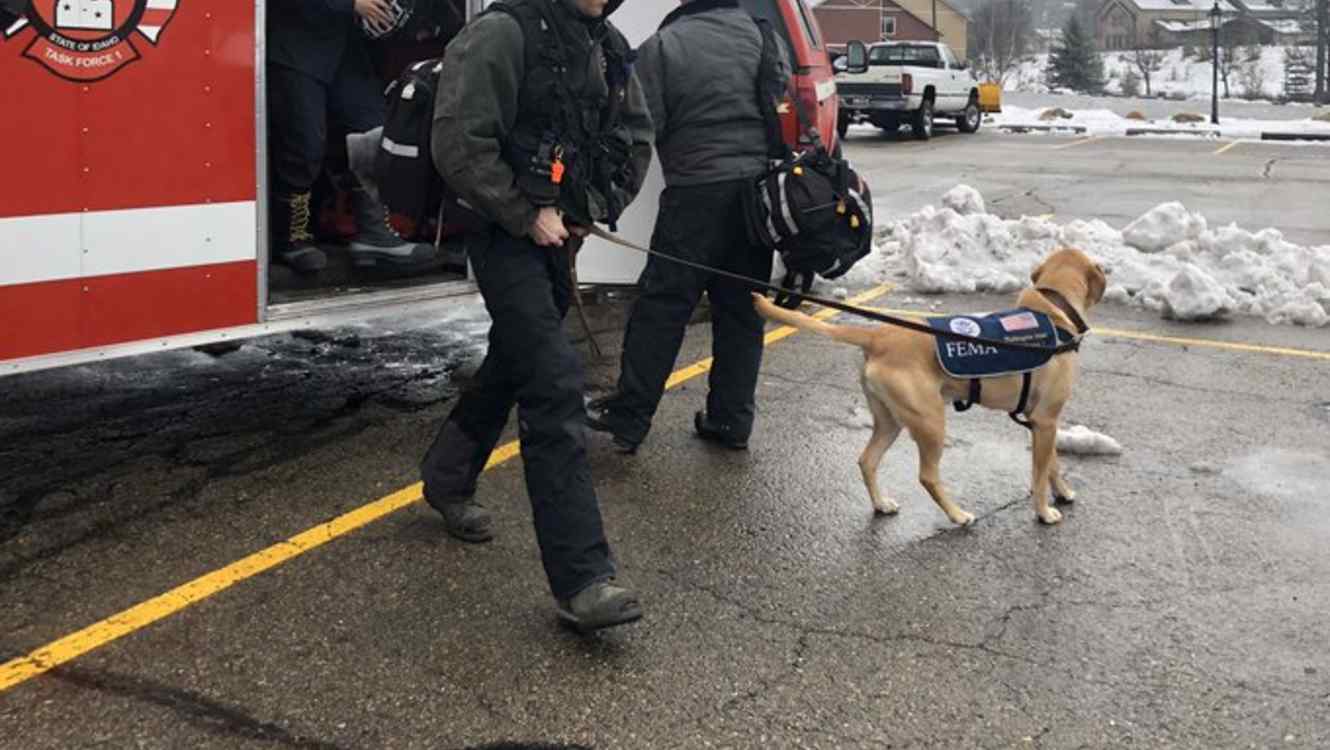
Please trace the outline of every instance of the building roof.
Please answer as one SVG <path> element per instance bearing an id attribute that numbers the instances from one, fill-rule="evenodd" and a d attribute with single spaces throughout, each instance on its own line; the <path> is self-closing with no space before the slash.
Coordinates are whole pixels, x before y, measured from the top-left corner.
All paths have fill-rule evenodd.
<path id="1" fill-rule="evenodd" d="M 1237 3 L 1246 9 L 1250 13 L 1259 15 L 1278 14 L 1282 14 L 1287 15 L 1298 12 L 1298 8 L 1290 8 L 1287 3 L 1281 2 L 1278 0 L 1236 0 Z"/>
<path id="2" fill-rule="evenodd" d="M 1259 23 L 1282 35 L 1296 35 L 1313 33 L 1312 31 L 1304 28 L 1301 21 L 1294 19 L 1258 19 Z"/>
<path id="3" fill-rule="evenodd" d="M 1171 11 L 1205 13 L 1209 12 L 1213 6 L 1212 0 L 1123 0 L 1129 4 L 1135 6 L 1138 10 L 1161 12 Z M 1239 10 L 1235 5 L 1227 0 L 1220 0 L 1221 11 L 1228 13 L 1235 13 Z"/>
<path id="4" fill-rule="evenodd" d="M 1262 25 L 1282 35 L 1295 35 L 1303 33 L 1302 26 L 1298 21 L 1289 19 L 1273 20 L 1263 19 L 1247 16 L 1232 16 L 1224 19 L 1224 25 L 1235 22 L 1249 22 Z M 1203 20 L 1193 21 L 1155 20 L 1154 25 L 1170 33 L 1182 33 L 1204 31 L 1210 31 L 1209 18 Z"/>
<path id="5" fill-rule="evenodd" d="M 811 4 L 814 9 L 825 7 L 829 9 L 837 9 L 829 6 L 836 6 L 847 9 L 864 8 L 889 4 L 907 12 L 911 12 L 893 0 L 815 0 Z M 972 20 L 968 12 L 959 8 L 947 0 L 935 0 L 938 4 L 945 7 L 963 18 L 968 22 Z M 917 14 L 911 13 L 914 17 L 919 18 Z M 928 22 L 924 21 L 927 26 L 932 27 Z"/>

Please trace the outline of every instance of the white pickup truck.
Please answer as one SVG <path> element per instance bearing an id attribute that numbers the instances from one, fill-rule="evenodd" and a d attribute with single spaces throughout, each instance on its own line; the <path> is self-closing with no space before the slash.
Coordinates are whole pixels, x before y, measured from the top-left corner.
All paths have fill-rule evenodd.
<path id="1" fill-rule="evenodd" d="M 964 63 L 945 44 L 930 42 L 884 42 L 865 47 L 859 42 L 850 42 L 848 54 L 836 61 L 836 81 L 840 107 L 838 128 L 842 138 L 851 123 L 865 120 L 889 132 L 895 132 L 903 124 L 909 123 L 916 138 L 931 139 L 936 118 L 954 118 L 957 127 L 961 132 L 972 133 L 979 129 L 982 119 L 979 103 L 979 85 Z"/>

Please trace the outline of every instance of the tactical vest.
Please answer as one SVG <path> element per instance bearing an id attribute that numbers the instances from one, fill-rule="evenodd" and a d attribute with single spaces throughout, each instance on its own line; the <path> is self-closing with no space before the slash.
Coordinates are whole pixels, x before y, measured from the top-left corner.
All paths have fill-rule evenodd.
<path id="1" fill-rule="evenodd" d="M 504 12 L 520 23 L 525 41 L 525 77 L 519 95 L 516 124 L 503 145 L 503 155 L 516 174 L 518 187 L 537 206 L 558 206 L 571 220 L 584 224 L 603 222 L 613 227 L 625 207 L 622 191 L 615 188 L 632 184 L 631 137 L 622 123 L 622 108 L 626 100 L 633 54 L 625 37 L 607 21 L 585 24 L 573 18 L 565 8 L 556 6 L 563 0 L 498 0 L 486 12 Z M 603 58 L 593 67 L 592 55 L 599 50 Z M 590 77 L 598 70 L 603 73 L 603 83 Z"/>

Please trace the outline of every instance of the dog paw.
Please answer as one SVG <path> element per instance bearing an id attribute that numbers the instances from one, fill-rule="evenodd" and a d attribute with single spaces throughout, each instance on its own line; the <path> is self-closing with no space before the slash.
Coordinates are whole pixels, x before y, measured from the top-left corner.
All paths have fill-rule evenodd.
<path id="1" fill-rule="evenodd" d="M 1047 525 L 1055 525 L 1061 522 L 1062 518 L 1062 514 L 1054 508 L 1050 507 L 1043 511 L 1037 513 L 1041 522 Z"/>
<path id="2" fill-rule="evenodd" d="M 885 500 L 880 505 L 874 504 L 874 510 L 877 515 L 889 516 L 898 514 L 900 510 L 900 506 L 895 502 L 890 500 Z"/>
<path id="3" fill-rule="evenodd" d="M 975 521 L 975 516 L 971 513 L 963 511 L 958 511 L 951 519 L 956 525 L 963 527 L 971 526 Z"/>

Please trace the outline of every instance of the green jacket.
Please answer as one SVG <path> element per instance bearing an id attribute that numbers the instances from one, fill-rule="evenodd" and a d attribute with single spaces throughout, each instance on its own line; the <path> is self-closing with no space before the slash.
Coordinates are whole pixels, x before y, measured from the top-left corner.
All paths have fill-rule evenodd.
<path id="1" fill-rule="evenodd" d="M 451 189 L 479 212 L 516 237 L 527 236 L 539 209 L 517 188 L 514 170 L 503 158 L 503 145 L 515 127 L 526 62 L 526 48 L 521 25 L 506 13 L 490 12 L 473 21 L 450 43 L 445 54 L 433 124 L 432 151 L 436 167 Z M 650 164 L 654 129 L 641 85 L 633 73 L 620 117 L 632 140 L 631 159 L 636 184 L 621 186 L 625 205 L 635 198 Z M 582 23 L 569 24 L 584 36 L 576 41 L 586 46 L 593 44 L 591 35 Z M 577 13 L 561 2 L 555 12 Z M 604 59 L 597 47 L 591 59 Z M 605 86 L 603 71 L 596 78 Z"/>

